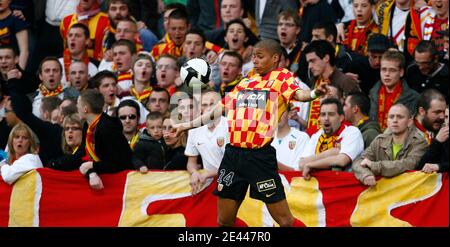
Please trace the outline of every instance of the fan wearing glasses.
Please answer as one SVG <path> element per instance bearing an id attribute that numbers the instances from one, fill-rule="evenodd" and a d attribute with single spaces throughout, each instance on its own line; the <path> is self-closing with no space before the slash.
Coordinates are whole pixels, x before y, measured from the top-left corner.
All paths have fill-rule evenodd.
<path id="1" fill-rule="evenodd" d="M 447 64 L 441 63 L 439 61 L 439 53 L 433 41 L 424 40 L 419 42 L 414 51 L 414 62 L 406 69 L 406 79 L 410 86 L 419 93 L 423 93 L 426 89 L 433 88 L 443 92 L 448 100 L 448 94 L 449 90 L 448 83 L 449 69 Z"/>
<path id="2" fill-rule="evenodd" d="M 131 150 L 133 150 L 139 138 L 139 134 L 140 134 L 138 126 L 138 121 L 140 117 L 140 108 L 138 104 L 134 100 L 128 99 L 121 102 L 117 108 L 116 113 L 122 124 L 123 128 L 123 134 L 127 140 Z"/>
<path id="3" fill-rule="evenodd" d="M 62 156 L 52 159 L 49 163 L 49 167 L 57 170 L 68 171 L 77 170 L 82 162 L 82 158 L 85 154 L 84 146 L 82 146 L 83 132 L 82 124 L 80 116 L 76 113 L 65 116 L 62 122 L 62 144 L 61 146 L 64 154 Z"/>

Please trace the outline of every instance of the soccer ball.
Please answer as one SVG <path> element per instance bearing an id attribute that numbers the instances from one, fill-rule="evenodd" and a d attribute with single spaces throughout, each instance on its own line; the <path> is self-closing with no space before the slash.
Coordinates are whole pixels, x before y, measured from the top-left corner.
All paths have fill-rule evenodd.
<path id="1" fill-rule="evenodd" d="M 209 65 L 205 60 L 199 58 L 195 58 L 185 62 L 181 68 L 180 73 L 180 77 L 183 83 L 185 83 L 189 88 L 198 87 L 202 87 L 206 86 L 209 81 L 209 78 L 211 73 L 211 69 Z"/>

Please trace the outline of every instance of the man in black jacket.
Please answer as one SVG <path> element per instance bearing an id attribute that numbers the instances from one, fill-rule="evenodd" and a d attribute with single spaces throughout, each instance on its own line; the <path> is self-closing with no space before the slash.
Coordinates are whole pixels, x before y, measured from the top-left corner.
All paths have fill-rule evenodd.
<path id="1" fill-rule="evenodd" d="M 440 130 L 432 142 L 428 149 L 419 162 L 416 166 L 416 170 L 421 170 L 426 173 L 439 172 L 448 172 L 449 168 L 449 110 L 448 105 L 445 112 L 445 123 Z"/>
<path id="2" fill-rule="evenodd" d="M 83 141 L 86 151 L 86 155 L 83 159 L 84 163 L 82 163 L 79 169 L 81 173 L 89 178 L 89 183 L 92 188 L 98 190 L 103 189 L 103 184 L 101 179 L 97 174 L 106 173 L 113 173 L 129 169 L 132 169 L 131 162 L 131 158 L 132 152 L 125 137 L 122 132 L 122 125 L 119 119 L 111 117 L 103 112 L 104 99 L 101 93 L 93 89 L 88 89 L 83 92 L 78 99 L 78 112 L 82 120 L 86 120 L 83 130 L 83 136 L 87 137 Z"/>

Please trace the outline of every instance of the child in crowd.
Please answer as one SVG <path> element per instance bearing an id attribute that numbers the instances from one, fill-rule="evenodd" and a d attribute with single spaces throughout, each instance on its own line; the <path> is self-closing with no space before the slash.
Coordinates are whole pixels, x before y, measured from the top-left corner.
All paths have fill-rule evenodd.
<path id="1" fill-rule="evenodd" d="M 166 144 L 163 139 L 163 135 L 162 131 L 163 127 L 163 115 L 159 112 L 152 112 L 147 115 L 146 127 L 141 134 L 137 143 L 133 154 L 132 161 L 134 167 L 142 173 L 146 173 L 150 169 L 162 169 L 165 163 Z"/>

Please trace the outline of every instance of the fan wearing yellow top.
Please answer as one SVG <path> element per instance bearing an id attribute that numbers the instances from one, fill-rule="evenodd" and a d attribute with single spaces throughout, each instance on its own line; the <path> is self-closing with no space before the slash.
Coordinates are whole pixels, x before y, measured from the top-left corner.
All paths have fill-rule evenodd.
<path id="1" fill-rule="evenodd" d="M 327 92 L 327 86 L 322 84 L 312 91 L 300 89 L 294 82 L 294 75 L 286 69 L 277 68 L 282 52 L 280 44 L 272 40 L 265 40 L 256 44 L 252 57 L 256 74 L 252 77 L 243 79 L 235 88 L 222 99 L 222 103 L 202 115 L 191 122 L 174 125 L 178 133 L 189 128 L 197 127 L 221 116 L 225 109 L 228 125 L 230 143 L 226 145 L 224 157 L 218 171 L 218 185 L 214 193 L 219 196 L 218 203 L 218 225 L 223 226 L 234 226 L 238 210 L 250 184 L 250 197 L 263 201 L 266 205 L 273 219 L 281 226 L 305 226 L 302 222 L 294 218 L 288 206 L 282 183 L 277 170 L 276 151 L 271 145 L 281 114 L 286 110 L 290 101 L 294 99 L 300 101 L 309 101 Z"/>

